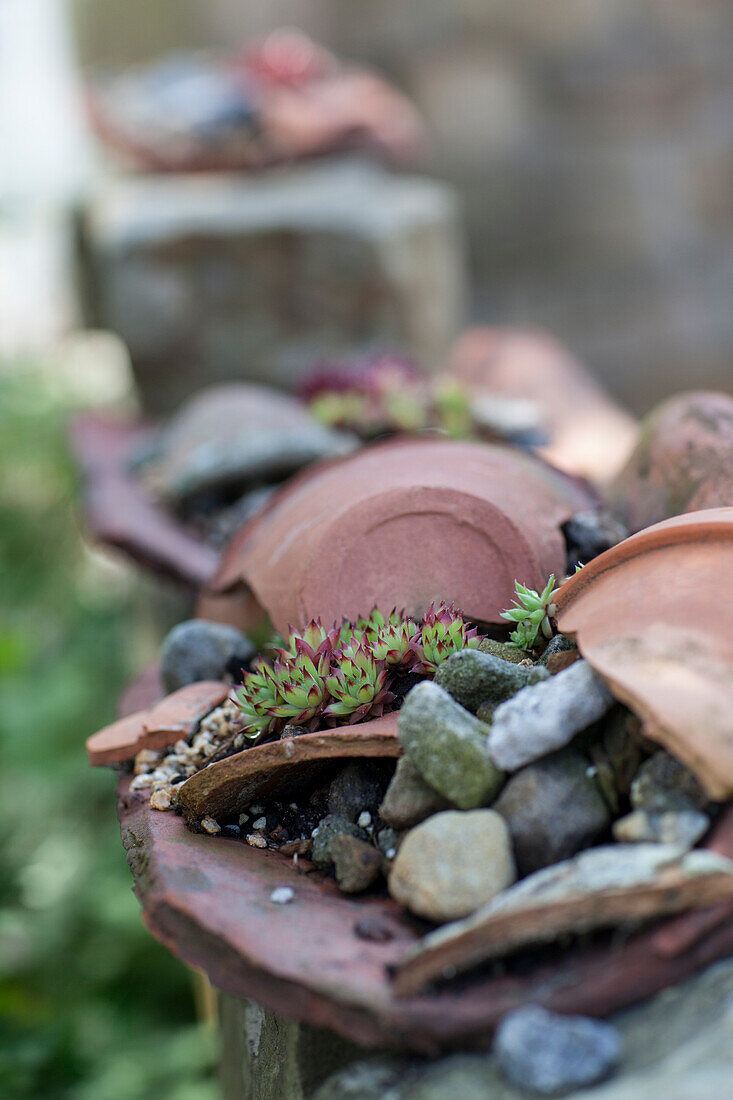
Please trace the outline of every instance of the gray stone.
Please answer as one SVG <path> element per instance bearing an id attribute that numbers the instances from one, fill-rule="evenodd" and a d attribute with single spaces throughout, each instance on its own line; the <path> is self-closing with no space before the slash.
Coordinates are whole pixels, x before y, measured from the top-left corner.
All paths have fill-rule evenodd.
<path id="1" fill-rule="evenodd" d="M 221 680 L 228 674 L 234 674 L 247 664 L 256 653 L 256 647 L 245 635 L 231 626 L 200 619 L 192 619 L 180 623 L 169 632 L 162 645 L 160 659 L 161 678 L 167 692 L 172 692 L 188 684 L 203 680 Z"/>
<path id="2" fill-rule="evenodd" d="M 402 1065 L 397 1061 L 380 1058 L 371 1060 L 357 1061 L 328 1078 L 313 1096 L 313 1100 L 402 1100 L 400 1083 L 404 1070 Z"/>
<path id="3" fill-rule="evenodd" d="M 401 833 L 389 826 L 379 830 L 376 835 L 376 840 L 379 850 L 390 860 L 394 858 L 405 835 L 404 831 Z"/>
<path id="4" fill-rule="evenodd" d="M 409 756 L 405 755 L 398 760 L 396 769 L 378 812 L 384 821 L 395 829 L 411 828 L 435 813 L 448 808 L 450 804 L 447 799 L 428 784 Z"/>
<path id="5" fill-rule="evenodd" d="M 333 863 L 330 848 L 331 842 L 337 837 L 344 836 L 351 836 L 363 840 L 367 839 L 366 833 L 354 823 L 338 815 L 329 814 L 322 819 L 313 834 L 313 839 L 311 855 L 312 863 L 321 869 L 330 869 Z"/>
<path id="6" fill-rule="evenodd" d="M 578 564 L 585 564 L 629 536 L 629 531 L 608 508 L 596 508 L 577 513 L 566 522 L 563 528 L 568 548 L 568 572 L 572 572 Z"/>
<path id="7" fill-rule="evenodd" d="M 531 660 L 531 654 L 506 642 L 501 642 L 487 637 L 482 639 L 478 647 L 479 652 L 487 653 L 514 664 L 518 664 L 524 661 Z"/>
<path id="8" fill-rule="evenodd" d="M 550 677 L 545 668 L 515 664 L 491 654 L 477 650 L 467 649 L 454 654 L 439 666 L 434 681 L 445 690 L 459 703 L 468 710 L 475 714 L 479 707 L 487 704 L 496 705 L 508 699 L 526 686 L 537 683 Z"/>
<path id="9" fill-rule="evenodd" d="M 556 634 L 548 643 L 538 661 L 541 666 L 545 666 L 548 662 L 549 658 L 559 653 L 569 651 L 576 648 L 576 643 L 564 634 Z"/>
<path id="10" fill-rule="evenodd" d="M 692 848 L 710 828 L 710 819 L 706 814 L 692 810 L 670 811 L 659 813 L 652 813 L 642 810 L 636 810 L 614 822 L 613 833 L 615 839 L 620 842 L 655 842 L 675 845 L 685 849 Z"/>
<path id="11" fill-rule="evenodd" d="M 702 811 L 709 807 L 710 801 L 699 781 L 688 768 L 664 751 L 660 749 L 642 765 L 632 783 L 630 793 L 631 803 L 634 809 L 641 809 L 651 813 L 664 813 L 669 811 L 696 810 Z"/>
<path id="12" fill-rule="evenodd" d="M 490 1100 L 494 1100 L 495 1094 L 491 1087 L 497 1084 L 491 1057 L 487 1055 L 455 1054 L 444 1058 L 435 1064 L 413 1069 L 411 1074 L 407 1074 L 400 1096 L 400 1100 Z"/>
<path id="13" fill-rule="evenodd" d="M 603 716 L 613 704 L 613 697 L 605 684 L 586 662 L 581 660 L 544 682 L 525 688 L 512 698 L 501 704 L 495 711 L 489 737 L 489 753 L 499 768 L 509 771 L 513 771 L 568 744 L 575 735 Z"/>
<path id="14" fill-rule="evenodd" d="M 519 874 L 524 876 L 551 864 L 568 858 L 594 841 L 610 824 L 610 812 L 593 779 L 589 774 L 589 763 L 580 753 L 568 749 L 526 766 L 511 777 L 493 807 L 507 821 Z"/>
<path id="15" fill-rule="evenodd" d="M 240 432 L 229 436 L 222 434 L 194 449 L 177 468 L 169 471 L 166 481 L 159 486 L 169 500 L 177 503 L 204 493 L 228 491 L 262 482 L 273 482 L 285 478 L 306 465 L 320 459 L 346 455 L 356 447 L 356 439 L 348 433 L 334 431 L 315 422 L 304 423 L 286 430 L 259 430 L 251 424 L 244 425 Z"/>
<path id="16" fill-rule="evenodd" d="M 89 266 L 87 311 L 94 326 L 116 331 L 128 346 L 145 408 L 157 414 L 169 411 L 207 382 L 248 379 L 292 390 L 312 364 L 379 345 L 401 347 L 429 370 L 440 366 L 462 322 L 465 302 L 464 258 L 458 223 L 457 193 L 442 183 L 388 171 L 363 159 L 331 157 L 321 161 L 248 175 L 222 173 L 205 177 L 139 175 L 108 181 L 90 205 L 85 222 L 83 255 Z"/>
<path id="17" fill-rule="evenodd" d="M 406 698 L 399 715 L 399 736 L 403 747 L 427 782 L 460 809 L 470 809 L 489 804 L 497 794 L 503 782 L 503 776 L 487 753 L 487 727 L 452 699 L 450 695 L 433 682 L 425 681 L 412 689 Z"/>
<path id="18" fill-rule="evenodd" d="M 329 787 L 328 800 L 328 812 L 354 822 L 364 810 L 375 812 L 383 796 L 388 782 L 388 774 L 383 764 L 369 761 L 358 761 L 346 765 L 336 776 Z"/>
<path id="19" fill-rule="evenodd" d="M 402 843 L 389 875 L 389 889 L 392 896 L 416 915 L 438 922 L 450 921 L 466 917 L 514 882 L 516 873 L 509 835 L 503 819 L 491 809 L 481 809 L 468 812 L 446 811 L 435 815 L 409 832 Z"/>
<path id="20" fill-rule="evenodd" d="M 564 1016 L 534 1005 L 528 1005 L 515 1010 L 503 1018 L 495 1034 L 493 1052 L 501 1069 L 510 1081 L 518 1086 L 546 1096 L 560 1095 L 572 1089 L 596 1083 L 611 1075 L 621 1058 L 622 1043 L 618 1031 L 611 1024 L 580 1016 Z"/>
<path id="21" fill-rule="evenodd" d="M 368 843 L 357 838 L 343 833 L 331 838 L 328 845 L 328 853 L 334 865 L 335 876 L 340 889 L 346 893 L 359 893 L 369 888 L 380 876 L 383 865 L 383 857 L 380 851 Z"/>

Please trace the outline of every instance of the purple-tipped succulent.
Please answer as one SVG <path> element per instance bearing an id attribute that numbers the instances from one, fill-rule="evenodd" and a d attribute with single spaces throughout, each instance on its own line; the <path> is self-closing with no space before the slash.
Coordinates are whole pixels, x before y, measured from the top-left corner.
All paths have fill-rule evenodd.
<path id="1" fill-rule="evenodd" d="M 465 621 L 453 604 L 433 603 L 427 610 L 411 644 L 416 660 L 416 670 L 432 675 L 440 664 L 453 654 L 467 648 L 476 648 L 480 642 L 477 629 L 469 629 Z"/>
<path id="2" fill-rule="evenodd" d="M 362 635 L 362 640 L 347 646 L 335 655 L 336 663 L 333 673 L 326 679 L 326 686 L 331 699 L 324 712 L 326 718 L 346 719 L 350 725 L 366 718 L 380 716 L 394 698 L 388 687 L 388 672 L 384 661 L 375 659 L 370 649 L 366 635 Z"/>

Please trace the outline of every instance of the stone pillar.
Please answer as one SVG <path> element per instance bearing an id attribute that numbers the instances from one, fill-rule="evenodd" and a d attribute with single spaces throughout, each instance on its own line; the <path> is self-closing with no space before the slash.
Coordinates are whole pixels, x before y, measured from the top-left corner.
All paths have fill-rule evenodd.
<path id="1" fill-rule="evenodd" d="M 359 158 L 341 158 L 249 176 L 143 176 L 108 179 L 91 202 L 82 221 L 80 254 L 88 322 L 117 332 L 128 346 L 145 408 L 154 413 L 166 412 L 203 384 L 242 378 L 290 388 L 308 366 L 325 358 L 381 346 L 404 348 L 430 370 L 438 367 L 463 320 L 465 283 L 457 200 L 451 188 L 423 178 L 396 175 Z"/>
<path id="2" fill-rule="evenodd" d="M 223 1100 L 307 1100 L 329 1075 L 364 1056 L 364 1052 L 332 1032 L 289 1020 L 263 1009 L 254 1002 L 235 998 L 220 992 L 218 1002 L 222 1048 L 221 1079 Z"/>

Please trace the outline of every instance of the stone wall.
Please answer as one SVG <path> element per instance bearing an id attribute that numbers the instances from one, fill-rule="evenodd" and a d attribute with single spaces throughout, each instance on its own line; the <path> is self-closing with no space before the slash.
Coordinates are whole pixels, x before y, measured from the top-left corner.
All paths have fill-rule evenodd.
<path id="1" fill-rule="evenodd" d="M 733 390 L 733 311 L 730 307 L 733 243 L 733 4 L 715 0 L 557 0 L 550 6 L 528 0 L 374 0 L 247 0 L 76 0 L 83 56 L 88 60 L 126 60 L 150 55 L 169 44 L 222 45 L 286 22 L 299 25 L 346 54 L 379 65 L 413 95 L 427 117 L 436 143 L 427 170 L 458 184 L 467 205 L 477 318 L 546 325 L 589 361 L 619 395 L 640 409 L 674 388 L 718 385 Z"/>

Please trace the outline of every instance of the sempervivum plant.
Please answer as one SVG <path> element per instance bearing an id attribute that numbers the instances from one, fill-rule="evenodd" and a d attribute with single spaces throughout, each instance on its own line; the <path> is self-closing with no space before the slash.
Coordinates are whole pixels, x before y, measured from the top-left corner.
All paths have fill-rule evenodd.
<path id="1" fill-rule="evenodd" d="M 518 648 L 530 651 L 536 646 L 540 634 L 546 639 L 550 639 L 553 633 L 551 619 L 555 612 L 554 598 L 556 591 L 554 573 L 541 592 L 528 588 L 515 580 L 516 599 L 513 607 L 503 612 L 501 617 L 517 625 L 510 635 L 510 644 Z"/>
<path id="2" fill-rule="evenodd" d="M 391 688 L 406 674 L 432 676 L 437 666 L 453 652 L 478 645 L 477 631 L 470 628 L 452 605 L 434 604 L 419 623 L 394 610 L 386 616 L 376 608 L 367 618 L 326 627 L 316 618 L 301 631 L 290 628 L 287 638 L 278 640 L 271 659 L 260 659 L 251 671 L 244 673 L 242 685 L 233 694 L 243 719 L 242 734 L 252 742 L 278 733 L 288 724 L 315 730 L 319 724 L 352 724 L 390 711 L 396 700 Z"/>
<path id="3" fill-rule="evenodd" d="M 476 629 L 470 629 L 461 615 L 454 605 L 438 604 L 433 603 L 427 611 L 410 645 L 416 657 L 416 669 L 432 675 L 440 664 L 454 653 L 464 649 L 478 647 L 480 640 Z"/>
<path id="4" fill-rule="evenodd" d="M 380 716 L 393 700 L 394 696 L 388 689 L 388 671 L 384 661 L 376 659 L 370 649 L 366 637 L 362 635 L 362 640 L 347 646 L 335 655 L 335 669 L 325 682 L 331 700 L 324 710 L 325 717 L 345 721 L 351 724 L 372 717 Z"/>

